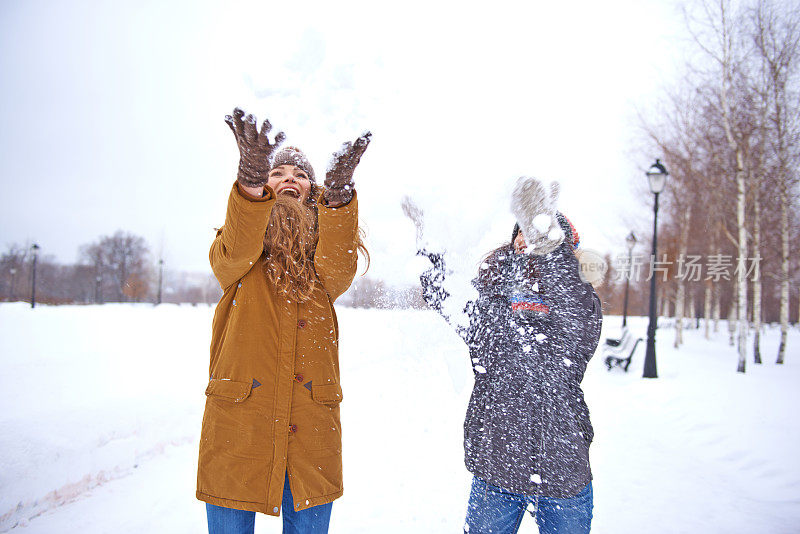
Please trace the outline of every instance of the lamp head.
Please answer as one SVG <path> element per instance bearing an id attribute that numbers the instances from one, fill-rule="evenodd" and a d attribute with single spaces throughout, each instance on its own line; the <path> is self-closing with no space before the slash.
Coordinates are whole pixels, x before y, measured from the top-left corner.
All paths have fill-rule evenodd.
<path id="1" fill-rule="evenodd" d="M 649 169 L 646 173 L 648 179 L 651 192 L 656 194 L 661 192 L 665 186 L 666 178 L 669 174 L 664 166 L 658 158 L 656 161 Z"/>
<path id="2" fill-rule="evenodd" d="M 629 250 L 630 252 L 633 249 L 637 241 L 637 240 L 633 232 L 631 232 L 626 238 L 626 243 Z"/>

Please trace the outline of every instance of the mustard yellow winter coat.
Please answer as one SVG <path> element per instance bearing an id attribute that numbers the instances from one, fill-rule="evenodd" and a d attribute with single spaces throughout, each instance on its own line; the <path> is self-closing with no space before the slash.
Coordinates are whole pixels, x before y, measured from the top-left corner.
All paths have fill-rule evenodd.
<path id="1" fill-rule="evenodd" d="M 341 430 L 339 404 L 342 400 L 338 358 L 338 326 L 333 303 L 350 286 L 357 268 L 357 198 L 337 209 L 318 205 L 319 238 L 313 260 L 317 279 L 311 299 L 301 304 L 280 296 L 264 272 L 263 239 L 274 200 L 274 192 L 266 185 L 264 198 L 257 200 L 243 193 L 235 183 L 229 197 L 225 225 L 219 230 L 210 250 L 211 267 L 224 292 L 215 312 L 212 328 L 210 375 L 199 450 L 197 498 L 215 505 L 279 516 L 285 477 L 287 470 L 296 511 L 332 501 L 343 494 Z"/>

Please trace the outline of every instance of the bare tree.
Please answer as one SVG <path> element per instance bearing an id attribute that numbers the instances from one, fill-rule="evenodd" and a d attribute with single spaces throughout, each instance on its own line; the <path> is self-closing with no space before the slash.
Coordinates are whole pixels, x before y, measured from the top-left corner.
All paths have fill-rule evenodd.
<path id="1" fill-rule="evenodd" d="M 98 241 L 81 247 L 81 257 L 86 263 L 95 267 L 95 271 L 98 278 L 98 290 L 103 292 L 103 300 L 121 302 L 131 300 L 136 301 L 140 300 L 148 293 L 151 278 L 148 266 L 149 249 L 144 238 L 119 230 L 114 235 L 101 237 Z"/>
<path id="2" fill-rule="evenodd" d="M 10 244 L 0 258 L 0 275 L 2 279 L 0 282 L 0 299 L 8 301 L 13 301 L 23 297 L 24 293 L 23 287 L 29 278 L 29 274 L 30 268 L 29 263 L 30 245 Z"/>
<path id="3" fill-rule="evenodd" d="M 796 7 L 779 11 L 775 3 L 760 1 L 755 10 L 754 39 L 760 58 L 763 62 L 771 94 L 769 118 L 772 124 L 772 150 L 776 159 L 778 192 L 780 201 L 781 252 L 780 305 L 781 338 L 776 363 L 783 364 L 785 356 L 789 317 L 789 263 L 790 259 L 789 236 L 789 214 L 792 198 L 792 189 L 797 185 L 797 143 L 800 138 L 800 127 L 797 86 L 798 64 L 800 60 L 800 10 Z"/>
<path id="4" fill-rule="evenodd" d="M 746 153 L 752 131 L 752 124 L 736 114 L 741 110 L 737 104 L 747 102 L 752 96 L 746 93 L 749 89 L 745 43 L 739 30 L 741 23 L 741 14 L 732 12 L 732 3 L 728 0 L 719 0 L 713 5 L 705 0 L 702 5 L 704 15 L 690 23 L 690 29 L 697 44 L 712 66 L 703 75 L 709 81 L 701 87 L 705 90 L 708 104 L 716 109 L 724 132 L 728 150 L 730 155 L 727 166 L 736 186 L 737 273 L 738 371 L 744 373 L 746 368 L 746 348 L 748 328 L 748 300 L 746 263 L 748 250 L 748 239 L 746 215 L 746 203 L 749 183 L 746 168 Z"/>
<path id="5" fill-rule="evenodd" d="M 760 363 L 761 321 L 781 319 L 783 336 L 778 361 L 782 361 L 788 325 L 791 283 L 800 283 L 800 275 L 790 276 L 796 264 L 800 270 L 800 259 L 789 254 L 789 246 L 800 233 L 796 190 L 800 160 L 800 85 L 797 80 L 799 8 L 776 7 L 762 0 L 754 9 L 732 9 L 743 4 L 725 0 L 709 0 L 693 5 L 700 10 L 687 15 L 687 27 L 703 57 L 687 65 L 683 83 L 662 99 L 657 122 L 642 120 L 650 149 L 661 155 L 672 174 L 665 198 L 665 216 L 660 220 L 659 241 L 665 243 L 659 252 L 680 265 L 686 255 L 733 258 L 734 277 L 686 280 L 682 268 L 660 287 L 659 306 L 663 313 L 675 312 L 675 347 L 681 345 L 684 315 L 700 316 L 692 308 L 701 303 L 706 337 L 717 331 L 719 318 L 734 312 L 739 372 L 745 372 L 750 320 L 755 328 L 753 343 L 754 361 Z"/>

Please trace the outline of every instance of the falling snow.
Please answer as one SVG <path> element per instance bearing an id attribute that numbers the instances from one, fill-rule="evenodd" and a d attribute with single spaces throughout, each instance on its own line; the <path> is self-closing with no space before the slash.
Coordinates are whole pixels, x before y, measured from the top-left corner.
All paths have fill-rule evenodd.
<path id="1" fill-rule="evenodd" d="M 488 269 L 482 269 L 470 284 L 478 290 L 477 297 L 465 305 L 449 306 L 454 285 L 446 283 L 452 272 L 446 268 L 446 255 L 420 252 L 431 260 L 432 267 L 421 276 L 424 297 L 430 306 L 441 313 L 465 341 L 471 354 L 480 358 L 481 364 L 473 363 L 476 380 L 465 423 L 466 467 L 494 485 L 522 495 L 542 490 L 554 498 L 578 494 L 591 479 L 588 450 L 593 434 L 588 409 L 582 394 L 575 397 L 570 393 L 579 389 L 586 365 L 596 346 L 602 321 L 599 301 L 591 287 L 580 280 L 577 260 L 567 242 L 563 244 L 545 257 L 530 256 L 500 249 L 487 258 Z M 577 372 L 559 372 L 565 353 L 581 363 Z M 535 483 L 525 477 L 526 468 L 541 470 L 546 474 Z M 533 284 L 544 289 L 542 293 L 532 292 Z M 549 337 L 548 345 L 540 344 Z"/>

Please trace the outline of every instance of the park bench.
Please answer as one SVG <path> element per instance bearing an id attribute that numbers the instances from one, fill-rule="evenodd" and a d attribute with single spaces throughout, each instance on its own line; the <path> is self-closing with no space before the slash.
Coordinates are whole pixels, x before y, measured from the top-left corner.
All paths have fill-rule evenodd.
<path id="1" fill-rule="evenodd" d="M 617 347 L 624 343 L 626 339 L 629 335 L 629 331 L 627 327 L 624 327 L 620 338 L 606 338 L 605 343 L 608 346 L 613 347 Z"/>
<path id="2" fill-rule="evenodd" d="M 604 347 L 605 363 L 609 371 L 615 366 L 622 368 L 626 373 L 631 362 L 635 350 L 642 338 L 633 338 L 626 329 L 620 339 L 620 344 L 614 347 L 610 346 Z"/>

